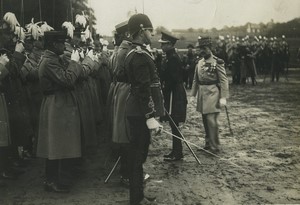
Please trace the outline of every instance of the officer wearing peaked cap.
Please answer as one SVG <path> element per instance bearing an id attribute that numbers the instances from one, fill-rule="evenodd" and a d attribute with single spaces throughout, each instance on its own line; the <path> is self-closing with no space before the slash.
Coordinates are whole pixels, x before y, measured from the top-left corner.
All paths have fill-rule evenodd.
<path id="1" fill-rule="evenodd" d="M 120 169 L 121 178 L 120 179 L 121 183 L 128 186 L 129 184 L 129 176 L 130 172 L 129 167 L 129 139 L 130 137 L 128 120 L 126 119 L 125 104 L 130 91 L 130 85 L 128 82 L 127 76 L 125 74 L 125 58 L 130 50 L 131 46 L 131 42 L 128 37 L 128 20 L 115 26 L 116 30 L 115 37 L 115 44 L 117 48 L 113 58 L 111 58 L 112 63 L 111 64 L 113 72 L 113 81 L 110 87 L 110 97 L 108 105 L 112 105 L 111 106 L 109 111 L 111 115 L 111 131 L 112 141 L 116 146 L 118 153 L 121 158 Z"/>
<path id="2" fill-rule="evenodd" d="M 162 91 L 161 92 L 160 82 L 153 57 L 146 48 L 144 45 L 151 44 L 151 39 L 153 28 L 152 24 L 147 15 L 141 14 L 135 14 L 129 19 L 128 24 L 129 31 L 132 38 L 132 47 L 125 59 L 125 73 L 128 78 L 128 82 L 131 86 L 129 95 L 126 104 L 126 112 L 129 123 L 131 136 L 130 143 L 129 161 L 130 173 L 129 179 L 130 183 L 130 204 L 135 205 L 147 201 L 147 197 L 144 196 L 143 189 L 143 164 L 147 158 L 150 139 L 150 130 L 157 132 L 160 130 L 161 126 L 155 118 L 164 115 Z"/>
<path id="3" fill-rule="evenodd" d="M 175 123 L 174 125 L 171 120 L 166 117 L 161 119 L 169 121 L 173 134 L 177 136 L 181 136 L 177 128 L 180 122 L 185 122 L 186 116 L 186 111 L 187 101 L 186 94 L 183 83 L 183 70 L 181 60 L 175 50 L 174 46 L 178 39 L 170 34 L 163 32 L 160 41 L 162 50 L 166 53 L 166 57 L 163 61 L 162 66 L 162 74 L 161 79 L 163 86 L 164 84 L 163 90 L 165 106 L 166 109 Z M 164 155 L 164 161 L 176 161 L 182 159 L 183 157 L 181 140 L 173 137 L 172 151 L 168 154 Z"/>
<path id="4" fill-rule="evenodd" d="M 199 53 L 204 57 L 198 63 L 196 67 L 194 77 L 192 89 L 191 94 L 191 102 L 197 94 L 197 109 L 202 115 L 203 122 L 206 134 L 205 139 L 205 149 L 208 149 L 213 152 L 218 152 L 219 150 L 218 118 L 220 110 L 220 107 L 226 105 L 226 98 L 228 98 L 228 82 L 224 65 L 224 61 L 214 56 L 211 51 L 211 47 L 212 43 L 210 37 L 205 37 L 199 40 Z"/>

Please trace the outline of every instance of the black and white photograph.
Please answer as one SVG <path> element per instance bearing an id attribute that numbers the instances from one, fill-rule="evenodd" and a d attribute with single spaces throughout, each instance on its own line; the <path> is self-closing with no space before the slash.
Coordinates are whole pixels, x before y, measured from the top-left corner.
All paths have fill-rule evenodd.
<path id="1" fill-rule="evenodd" d="M 300 0 L 0 0 L 0 205 L 244 205 L 265 204 L 283 205 L 300 204 Z"/>

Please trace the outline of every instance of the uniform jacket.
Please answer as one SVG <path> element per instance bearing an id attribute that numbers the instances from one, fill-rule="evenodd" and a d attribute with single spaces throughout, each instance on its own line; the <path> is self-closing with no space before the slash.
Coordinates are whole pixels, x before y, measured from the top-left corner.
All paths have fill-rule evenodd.
<path id="1" fill-rule="evenodd" d="M 201 59 L 196 66 L 191 94 L 191 95 L 195 97 L 198 92 L 197 101 L 197 109 L 200 113 L 205 114 L 220 112 L 220 108 L 219 99 L 222 98 L 229 98 L 229 93 L 228 82 L 224 65 L 224 61 L 212 55 L 209 59 Z"/>
<path id="2" fill-rule="evenodd" d="M 166 59 L 163 60 L 162 67 L 162 82 L 164 86 L 163 88 L 164 100 L 165 104 L 164 105 L 166 109 L 174 120 L 177 122 L 185 122 L 186 116 L 187 101 L 186 94 L 183 83 L 183 70 L 180 57 L 179 57 L 174 48 L 166 53 Z"/>
<path id="3" fill-rule="evenodd" d="M 78 104 L 80 117 L 81 131 L 82 142 L 82 147 L 86 148 L 90 146 L 96 146 L 98 142 L 96 134 L 95 114 L 93 110 L 91 93 L 88 85 L 87 78 L 93 67 L 95 63 L 90 57 L 86 56 L 81 63 L 82 67 L 82 72 L 76 81 L 75 85 L 75 92 Z M 63 56 L 65 66 L 67 67 L 71 60 L 70 58 L 73 48 L 74 47 L 68 46 Z"/>
<path id="4" fill-rule="evenodd" d="M 43 51 L 39 49 L 34 47 L 33 51 L 28 55 L 26 60 L 24 64 L 21 69 L 21 76 L 25 90 L 26 90 L 27 97 L 30 114 L 30 116 L 34 130 L 35 137 L 37 134 L 38 127 L 39 113 L 43 96 L 42 95 L 39 83 L 38 68 L 38 64 L 41 58 L 42 53 Z"/>
<path id="5" fill-rule="evenodd" d="M 131 42 L 124 40 L 119 47 L 116 57 L 115 66 L 113 70 L 114 77 L 116 80 L 115 86 L 114 88 L 111 106 L 112 106 L 112 141 L 116 143 L 129 143 L 129 125 L 126 116 L 126 110 L 124 104 L 126 104 L 126 100 L 129 94 L 130 90 L 130 85 L 127 78 L 125 74 L 125 59 L 127 55 L 131 48 Z"/>
<path id="6" fill-rule="evenodd" d="M 20 72 L 21 68 L 24 63 L 25 59 L 24 55 L 18 52 L 14 52 L 10 58 L 10 62 L 6 66 L 8 73 L 2 80 L 0 87 L 0 92 L 4 93 L 9 119 L 10 131 L 12 142 L 16 145 L 22 146 L 28 143 L 28 141 L 33 134 L 30 116 L 29 111 L 29 107 L 27 99 L 26 91 L 24 88 L 21 78 Z"/>
<path id="7" fill-rule="evenodd" d="M 128 77 L 128 81 L 131 86 L 129 95 L 127 100 L 126 107 L 126 112 L 127 116 L 139 116 L 144 117 L 147 119 L 156 116 L 160 116 L 164 115 L 163 102 L 163 98 L 160 85 L 160 81 L 158 76 L 156 67 L 154 62 L 154 58 L 144 46 L 137 44 L 133 44 L 132 47 L 125 60 L 125 72 Z"/>
<path id="8" fill-rule="evenodd" d="M 6 103 L 4 94 L 0 91 L 0 147 L 7 146 L 10 144 L 10 136 L 9 121 Z M 1 85 L 1 81 L 8 75 L 8 71 L 6 67 L 4 65 L 0 64 L 0 87 Z"/>
<path id="9" fill-rule="evenodd" d="M 40 121 L 38 141 L 37 152 L 37 156 L 50 159 L 50 160 L 54 159 L 75 158 L 81 156 L 81 151 L 80 122 L 78 106 L 76 97 L 74 93 L 74 84 L 82 71 L 82 66 L 74 61 L 70 61 L 68 67 L 64 67 L 63 62 L 56 54 L 46 49 L 39 66 L 39 75 L 41 88 L 44 95 L 40 112 Z"/>

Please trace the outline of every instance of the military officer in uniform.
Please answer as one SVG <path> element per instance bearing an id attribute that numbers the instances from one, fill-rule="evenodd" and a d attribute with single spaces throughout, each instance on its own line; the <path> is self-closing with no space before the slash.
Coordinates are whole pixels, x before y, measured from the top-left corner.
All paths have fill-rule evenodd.
<path id="1" fill-rule="evenodd" d="M 110 103 L 112 107 L 112 142 L 118 145 L 118 150 L 121 157 L 120 170 L 121 177 L 120 180 L 123 185 L 129 186 L 129 169 L 128 164 L 129 142 L 130 134 L 129 129 L 128 122 L 125 115 L 125 109 L 124 105 L 130 90 L 130 85 L 128 82 L 127 76 L 125 74 L 125 58 L 130 50 L 131 46 L 131 42 L 128 37 L 128 20 L 115 26 L 116 30 L 115 41 L 118 48 L 115 57 L 114 68 L 112 66 L 114 83 L 114 87 L 112 95 L 112 99 Z"/>
<path id="2" fill-rule="evenodd" d="M 61 162 L 60 160 L 64 159 L 77 158 L 81 157 L 81 135 L 79 111 L 74 86 L 77 79 L 82 73 L 82 66 L 78 63 L 80 58 L 77 50 L 71 54 L 71 60 L 67 67 L 65 67 L 61 58 L 59 57 L 64 53 L 65 47 L 65 39 L 67 39 L 67 33 L 62 31 L 49 31 L 44 34 L 46 50 L 39 65 L 39 76 L 41 89 L 43 93 L 43 99 L 40 111 L 40 118 L 37 152 L 37 156 L 46 159 L 45 173 L 46 179 L 44 186 L 45 190 L 62 193 L 70 191 L 69 189 L 61 184 L 60 174 Z"/>
<path id="3" fill-rule="evenodd" d="M 178 128 L 180 122 L 185 122 L 186 116 L 187 101 L 186 94 L 183 82 L 183 69 L 180 57 L 178 55 L 175 50 L 174 46 L 178 39 L 170 34 L 162 31 L 162 36 L 160 40 L 162 50 L 166 53 L 166 57 L 163 61 L 162 66 L 162 74 L 161 79 L 163 86 L 163 91 L 164 97 L 165 107 L 172 119 L 165 117 L 163 119 L 169 120 L 173 135 L 180 136 Z M 182 159 L 183 157 L 181 140 L 173 137 L 172 151 L 168 154 L 164 155 L 164 161 L 176 161 Z M 175 122 L 173 124 L 172 120 Z"/>
<path id="4" fill-rule="evenodd" d="M 130 174 L 129 178 L 130 188 L 130 205 L 144 204 L 155 198 L 149 198 L 144 196 L 143 187 L 143 164 L 146 160 L 150 141 L 150 130 L 157 132 L 160 130 L 161 126 L 155 117 L 159 117 L 164 115 L 162 95 L 159 79 L 153 56 L 146 48 L 146 45 L 150 45 L 153 28 L 152 24 L 147 15 L 141 14 L 135 14 L 129 19 L 128 24 L 129 32 L 132 38 L 132 47 L 125 59 L 125 74 L 131 87 L 130 86 L 130 91 L 126 104 L 126 113 L 130 129 L 130 140 L 129 163 Z"/>
<path id="5" fill-rule="evenodd" d="M 191 92 L 191 102 L 197 94 L 197 109 L 202 115 L 202 117 L 206 135 L 205 136 L 205 145 L 204 149 L 208 149 L 212 152 L 217 153 L 219 152 L 219 131 L 218 118 L 221 106 L 226 106 L 226 100 L 229 96 L 228 81 L 225 70 L 224 65 L 224 61 L 216 57 L 212 54 L 211 49 L 212 43 L 210 37 L 200 38 L 198 48 L 200 53 L 203 58 L 199 61 L 196 67 L 194 77 L 193 84 Z"/>

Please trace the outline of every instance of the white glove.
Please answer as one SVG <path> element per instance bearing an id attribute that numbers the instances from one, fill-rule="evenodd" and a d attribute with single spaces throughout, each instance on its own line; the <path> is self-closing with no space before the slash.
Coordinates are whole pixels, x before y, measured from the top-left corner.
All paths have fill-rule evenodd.
<path id="1" fill-rule="evenodd" d="M 94 54 L 94 61 L 99 62 L 99 59 L 98 54 Z"/>
<path id="2" fill-rule="evenodd" d="M 221 98 L 219 101 L 220 105 L 222 106 L 226 106 L 227 100 L 226 102 L 226 98 Z"/>
<path id="3" fill-rule="evenodd" d="M 190 102 L 194 102 L 196 98 L 194 97 L 196 96 L 191 96 L 190 98 Z"/>
<path id="4" fill-rule="evenodd" d="M 4 55 L 0 55 L 0 64 L 4 65 L 5 66 L 9 61 L 9 60 L 6 54 L 2 54 Z"/>
<path id="5" fill-rule="evenodd" d="M 84 59 L 85 56 L 83 51 L 82 49 L 80 53 L 79 53 L 81 58 Z"/>
<path id="6" fill-rule="evenodd" d="M 73 50 L 71 56 L 71 60 L 76 61 L 74 62 L 79 62 L 80 58 L 79 54 L 77 50 Z"/>
<path id="7" fill-rule="evenodd" d="M 15 47 L 15 51 L 21 53 L 25 50 L 24 46 L 22 42 L 17 42 Z"/>
<path id="8" fill-rule="evenodd" d="M 153 130 L 155 130 L 157 133 L 163 126 L 159 124 L 159 123 L 156 119 L 152 117 L 152 118 L 147 119 L 146 122 L 148 129 Z"/>
<path id="9" fill-rule="evenodd" d="M 87 52 L 87 56 L 90 57 L 94 62 L 95 59 L 94 54 L 92 49 Z"/>

